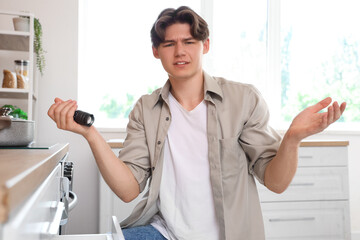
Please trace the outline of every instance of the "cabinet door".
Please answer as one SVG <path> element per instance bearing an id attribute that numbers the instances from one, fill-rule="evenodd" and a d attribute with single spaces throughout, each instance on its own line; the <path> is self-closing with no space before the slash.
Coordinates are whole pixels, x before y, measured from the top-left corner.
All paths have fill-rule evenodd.
<path id="1" fill-rule="evenodd" d="M 299 167 L 306 166 L 306 167 L 313 166 L 320 166 L 318 167 L 325 166 L 347 166 L 347 147 L 343 146 L 333 146 L 329 147 L 299 147 L 299 158 L 298 165 Z"/>
<path id="2" fill-rule="evenodd" d="M 262 185 L 258 184 L 258 189 L 261 202 L 276 201 L 297 201 L 320 200 L 345 200 L 349 198 L 348 187 L 348 173 L 346 167 L 299 167 L 295 176 L 288 188 L 281 194 L 277 194 L 270 191 Z"/>
<path id="3" fill-rule="evenodd" d="M 3 240 L 20 240 L 25 239 L 30 240 L 49 239 L 52 234 L 57 234 L 64 206 L 62 202 L 60 202 L 60 187 L 61 167 L 59 163 L 57 166 L 46 179 L 29 198 L 25 203 L 12 213 L 9 220 L 3 225 Z"/>
<path id="4" fill-rule="evenodd" d="M 264 220 L 266 239 L 269 240 L 281 239 L 292 240 L 308 239 L 315 240 L 324 240 L 335 239 L 339 240 L 350 239 L 350 228 L 348 206 L 348 201 L 342 201 L 324 202 L 318 201 L 316 202 L 294 202 L 272 203 L 262 203 L 263 216 Z"/>

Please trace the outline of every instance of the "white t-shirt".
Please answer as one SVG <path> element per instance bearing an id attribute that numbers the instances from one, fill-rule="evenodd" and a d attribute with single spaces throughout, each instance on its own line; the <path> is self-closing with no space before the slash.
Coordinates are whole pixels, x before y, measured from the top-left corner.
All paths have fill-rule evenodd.
<path id="1" fill-rule="evenodd" d="M 207 104 L 203 101 L 194 109 L 190 111 L 185 110 L 170 93 L 169 101 L 172 120 L 164 146 L 164 162 L 158 204 L 161 214 L 154 217 L 151 224 L 163 234 L 167 239 L 190 239 L 205 240 L 219 239 L 219 229 L 215 214 L 214 204 L 210 179 L 208 155 L 207 122 Z"/>

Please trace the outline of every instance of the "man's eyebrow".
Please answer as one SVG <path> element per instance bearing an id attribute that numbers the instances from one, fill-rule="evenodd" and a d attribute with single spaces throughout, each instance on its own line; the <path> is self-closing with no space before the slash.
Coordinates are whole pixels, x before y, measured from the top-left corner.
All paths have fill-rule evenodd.
<path id="1" fill-rule="evenodd" d="M 175 42 L 175 40 L 165 40 L 161 43 L 166 43 Z"/>
<path id="2" fill-rule="evenodd" d="M 195 38 L 191 37 L 190 37 L 189 38 L 185 38 L 181 40 L 183 41 L 195 40 Z M 168 40 L 164 40 L 163 43 L 171 43 L 176 41 L 174 40 L 170 39 Z"/>
<path id="3" fill-rule="evenodd" d="M 183 39 L 183 41 L 187 41 L 194 40 L 196 39 L 192 37 L 188 38 Z"/>

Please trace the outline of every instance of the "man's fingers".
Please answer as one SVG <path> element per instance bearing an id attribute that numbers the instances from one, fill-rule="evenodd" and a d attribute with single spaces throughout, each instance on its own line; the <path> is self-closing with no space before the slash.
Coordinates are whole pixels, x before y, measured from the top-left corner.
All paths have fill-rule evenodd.
<path id="1" fill-rule="evenodd" d="M 76 101 L 73 101 L 73 103 L 68 112 L 67 111 L 66 119 L 68 123 L 74 121 L 74 113 L 78 106 L 77 105 Z"/>
<path id="2" fill-rule="evenodd" d="M 55 120 L 54 115 L 54 109 L 56 106 L 56 104 L 55 104 L 51 105 L 51 106 L 48 111 L 48 116 L 53 120 Z"/>
<path id="3" fill-rule="evenodd" d="M 60 124 L 63 129 L 67 129 L 66 128 L 69 123 L 67 120 L 68 120 L 67 115 L 68 115 L 70 110 L 75 104 L 75 102 L 71 100 L 69 100 L 65 105 L 61 111 L 60 118 Z"/>
<path id="4" fill-rule="evenodd" d="M 55 121 L 54 111 L 57 106 L 61 103 L 64 102 L 63 100 L 59 98 L 55 98 L 54 100 L 54 104 L 52 104 L 48 111 L 48 115 L 51 119 Z"/>
<path id="5" fill-rule="evenodd" d="M 332 101 L 333 100 L 329 97 L 327 97 L 316 104 L 310 107 L 311 109 L 314 113 L 318 112 L 323 109 L 327 107 Z"/>
<path id="6" fill-rule="evenodd" d="M 63 109 L 69 104 L 71 104 L 71 100 L 68 100 L 68 101 L 61 103 L 56 103 L 57 106 L 56 107 L 54 110 L 54 113 L 55 121 L 57 124 L 58 128 L 62 128 L 63 124 L 62 117 L 63 113 Z"/>
<path id="7" fill-rule="evenodd" d="M 55 121 L 55 110 L 58 106 L 60 103 L 61 102 L 56 102 L 58 103 L 54 102 L 56 103 L 52 104 L 48 111 L 48 115 L 51 119 Z"/>
<path id="8" fill-rule="evenodd" d="M 73 118 L 75 110 L 78 108 L 77 103 L 75 100 L 71 100 L 63 101 L 63 100 L 59 98 L 55 98 L 53 103 L 50 107 L 48 111 L 48 114 L 51 119 L 56 123 L 57 127 L 57 128 L 70 131 L 77 132 L 78 132 L 80 128 L 78 127 Z"/>
<path id="9" fill-rule="evenodd" d="M 336 100 L 330 107 L 329 105 L 328 112 L 328 117 L 327 122 L 328 120 L 328 125 L 329 125 L 338 120 L 341 116 L 345 110 L 346 106 L 346 103 L 344 102 L 339 106 L 338 102 Z"/>
<path id="10" fill-rule="evenodd" d="M 338 102 L 334 102 L 333 107 L 334 105 L 334 122 L 340 118 L 342 113 L 341 112 L 340 106 L 339 106 Z"/>
<path id="11" fill-rule="evenodd" d="M 328 111 L 327 124 L 330 125 L 333 121 L 334 123 L 334 115 L 335 115 L 334 111 L 335 113 L 334 106 L 332 105 L 328 107 Z"/>
<path id="12" fill-rule="evenodd" d="M 342 115 L 345 110 L 346 106 L 346 102 L 343 102 L 340 106 L 340 110 Z"/>
<path id="13" fill-rule="evenodd" d="M 56 97 L 54 100 L 55 103 L 60 103 L 65 102 L 61 99 Z"/>

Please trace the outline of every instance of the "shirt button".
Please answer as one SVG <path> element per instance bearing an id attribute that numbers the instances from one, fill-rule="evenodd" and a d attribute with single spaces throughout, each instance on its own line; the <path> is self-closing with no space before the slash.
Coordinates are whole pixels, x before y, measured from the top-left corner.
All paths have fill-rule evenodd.
<path id="1" fill-rule="evenodd" d="M 157 144 L 160 145 L 161 143 L 161 141 L 158 141 Z"/>
<path id="2" fill-rule="evenodd" d="M 156 170 L 155 169 L 155 167 L 152 167 L 152 171 Z"/>
<path id="3" fill-rule="evenodd" d="M 168 117 L 166 117 L 166 121 L 169 121 L 170 118 Z"/>

